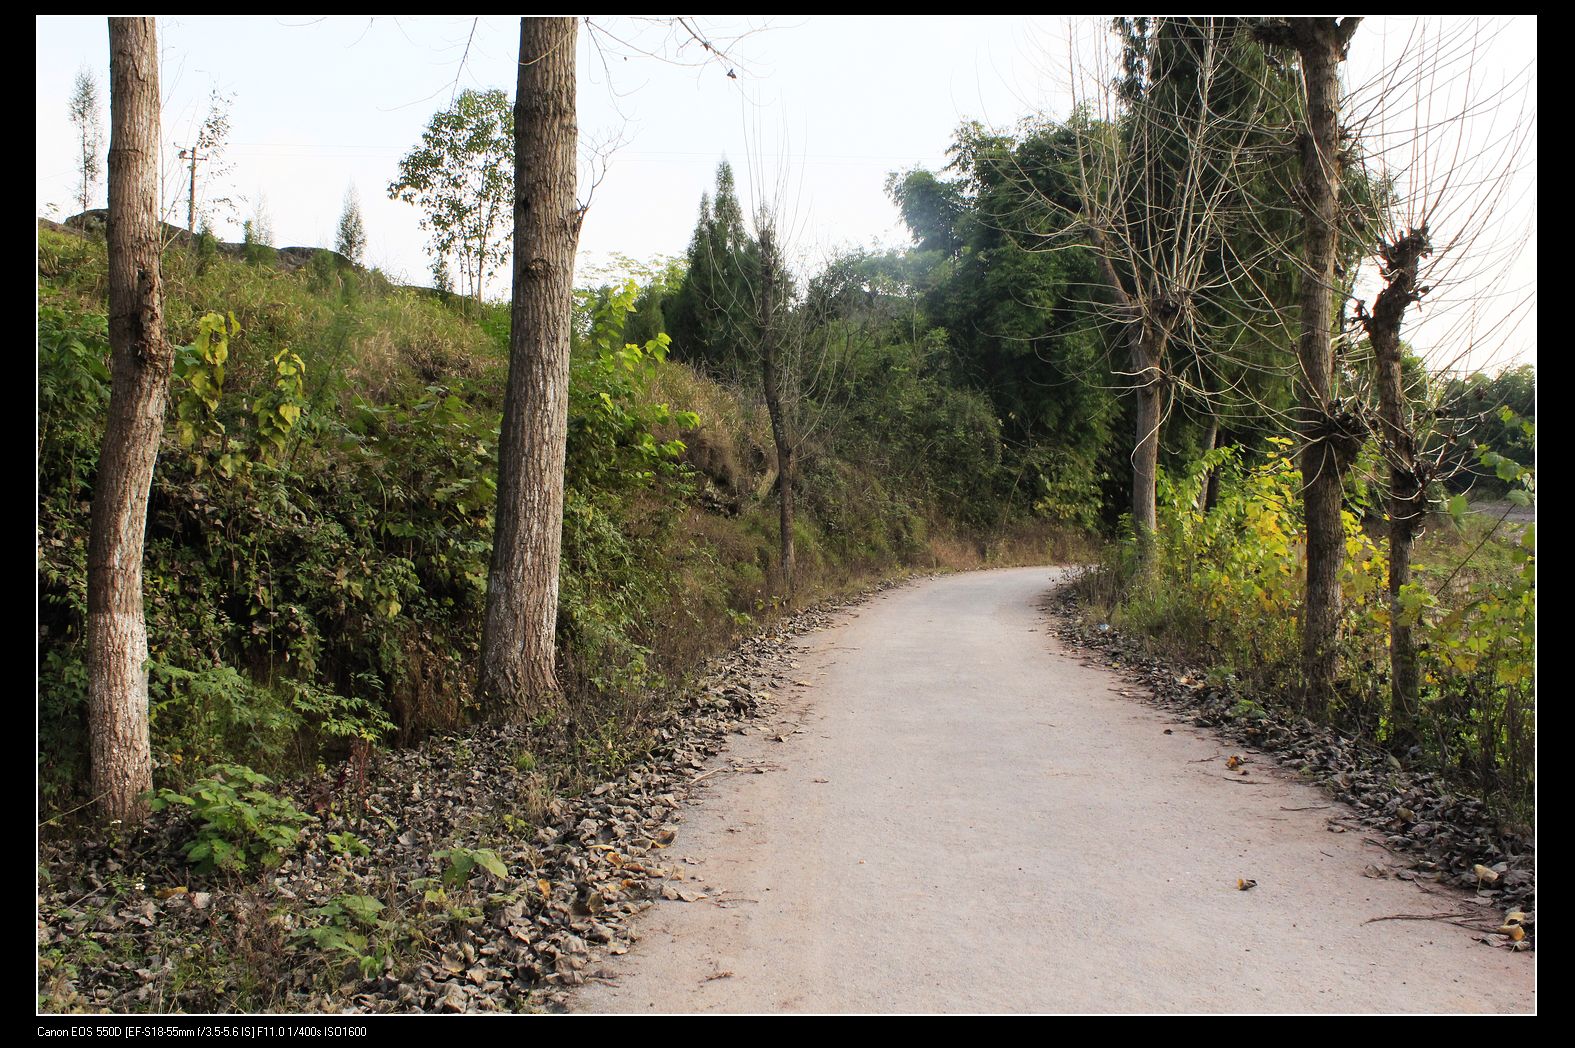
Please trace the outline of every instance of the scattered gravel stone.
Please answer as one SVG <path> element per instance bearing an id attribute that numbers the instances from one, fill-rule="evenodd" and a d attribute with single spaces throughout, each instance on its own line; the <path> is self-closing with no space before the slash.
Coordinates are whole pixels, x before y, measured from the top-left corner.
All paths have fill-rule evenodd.
<path id="1" fill-rule="evenodd" d="M 272 870 L 252 868 L 244 877 L 191 871 L 180 852 L 192 829 L 175 806 L 155 814 L 128 840 L 62 834 L 39 841 L 38 909 L 39 999 L 45 1011 L 156 1012 L 421 1012 L 556 1011 L 607 955 L 625 953 L 632 941 L 628 920 L 662 897 L 701 901 L 707 894 L 674 885 L 683 863 L 667 854 L 679 813 L 701 769 L 750 721 L 777 709 L 773 690 L 789 684 L 797 635 L 834 625 L 836 613 L 898 583 L 887 581 L 850 600 L 827 602 L 772 625 L 708 663 L 698 679 L 649 730 L 651 747 L 602 778 L 566 735 L 525 726 L 481 727 L 372 757 L 359 792 L 348 766 L 282 786 L 298 807 L 315 815 L 292 852 Z M 375 925 L 347 927 L 369 941 L 359 958 L 317 946 L 310 936 L 328 920 L 320 909 L 350 895 L 380 902 Z M 506 872 L 499 877 L 477 862 L 465 878 L 451 875 L 453 850 L 492 851 Z M 365 854 L 331 845 L 327 835 L 348 833 L 365 846 Z M 259 989 L 238 998 L 241 980 Z"/>

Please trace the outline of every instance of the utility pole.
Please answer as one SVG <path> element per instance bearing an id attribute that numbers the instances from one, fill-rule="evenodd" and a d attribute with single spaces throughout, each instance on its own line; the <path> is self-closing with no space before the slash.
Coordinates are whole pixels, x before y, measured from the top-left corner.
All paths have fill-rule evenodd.
<path id="1" fill-rule="evenodd" d="M 188 212 L 188 233 L 195 236 L 194 216 L 195 212 L 195 190 L 196 164 L 201 160 L 210 159 L 198 155 L 197 146 L 188 149 L 184 148 L 179 151 L 179 158 L 189 160 L 189 189 Z"/>

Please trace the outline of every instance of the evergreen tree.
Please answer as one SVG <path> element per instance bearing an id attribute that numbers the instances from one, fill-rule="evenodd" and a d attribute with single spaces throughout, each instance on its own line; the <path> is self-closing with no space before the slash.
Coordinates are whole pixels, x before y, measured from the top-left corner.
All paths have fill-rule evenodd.
<path id="1" fill-rule="evenodd" d="M 363 258 L 366 246 L 366 235 L 358 195 L 355 189 L 352 185 L 347 191 L 336 237 L 336 251 L 357 265 L 363 264 Z"/>
<path id="2" fill-rule="evenodd" d="M 754 352 L 759 337 L 751 286 L 753 269 L 749 260 L 752 241 L 746 229 L 731 167 L 725 160 L 718 166 L 715 196 L 702 196 L 699 218 L 687 254 L 687 271 L 668 317 L 674 357 L 699 365 L 716 375 L 735 377 L 753 373 Z"/>
<path id="3" fill-rule="evenodd" d="M 97 82 L 90 71 L 84 68 L 77 75 L 69 107 L 71 120 L 78 130 L 80 146 L 78 169 L 80 173 L 78 197 L 81 211 L 89 210 L 94 190 L 101 178 L 102 127 L 100 114 L 99 93 Z"/>

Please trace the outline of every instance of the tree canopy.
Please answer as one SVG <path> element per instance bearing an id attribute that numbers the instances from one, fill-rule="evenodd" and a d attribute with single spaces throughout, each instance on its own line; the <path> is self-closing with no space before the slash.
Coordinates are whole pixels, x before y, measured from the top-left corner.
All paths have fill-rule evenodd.
<path id="1" fill-rule="evenodd" d="M 464 90 L 449 107 L 433 115 L 419 144 L 402 158 L 398 177 L 387 186 L 390 197 L 418 206 L 422 212 L 422 228 L 429 232 L 435 270 L 452 258 L 462 281 L 460 292 L 483 301 L 487 280 L 509 255 L 514 193 L 514 112 L 506 91 L 494 89 L 486 91 Z"/>

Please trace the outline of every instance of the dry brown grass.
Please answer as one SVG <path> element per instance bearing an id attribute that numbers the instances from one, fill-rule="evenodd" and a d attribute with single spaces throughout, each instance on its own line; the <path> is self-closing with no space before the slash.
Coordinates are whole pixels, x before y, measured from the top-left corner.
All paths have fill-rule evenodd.
<path id="1" fill-rule="evenodd" d="M 683 459 L 717 485 L 729 497 L 736 500 L 752 492 L 773 456 L 768 416 L 763 405 L 752 403 L 731 388 L 707 378 L 685 364 L 671 363 L 651 370 L 646 377 L 648 397 L 658 403 L 665 403 L 675 411 L 694 411 L 701 419 L 697 429 L 680 432 L 675 428 L 656 434 L 661 440 L 677 436 L 688 446 Z"/>

